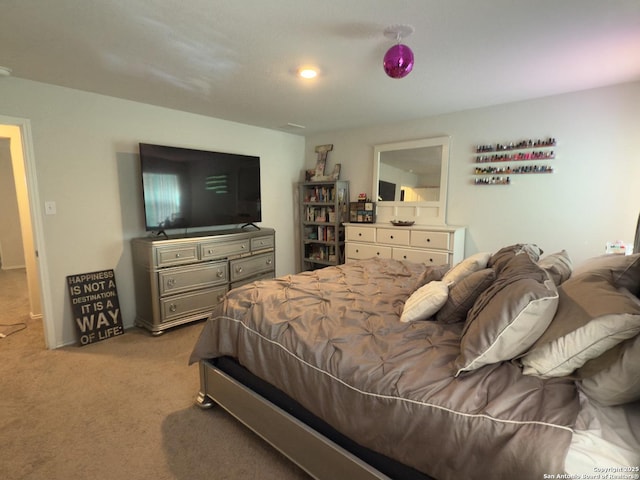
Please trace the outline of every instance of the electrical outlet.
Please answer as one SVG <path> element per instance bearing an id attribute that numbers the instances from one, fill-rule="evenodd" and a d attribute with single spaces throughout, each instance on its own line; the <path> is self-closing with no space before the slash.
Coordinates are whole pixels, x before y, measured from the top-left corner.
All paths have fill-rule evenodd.
<path id="1" fill-rule="evenodd" d="M 605 249 L 605 253 L 610 254 L 620 254 L 624 255 L 627 254 L 627 246 L 624 241 L 614 241 L 606 242 Z"/>
<path id="2" fill-rule="evenodd" d="M 45 214 L 48 215 L 54 215 L 57 213 L 55 201 L 45 201 Z"/>

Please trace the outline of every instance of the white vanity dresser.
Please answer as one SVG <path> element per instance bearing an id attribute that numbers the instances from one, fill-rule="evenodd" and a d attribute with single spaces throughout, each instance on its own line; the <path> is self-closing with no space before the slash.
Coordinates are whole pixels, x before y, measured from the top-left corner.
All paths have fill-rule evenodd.
<path id="1" fill-rule="evenodd" d="M 375 223 L 347 223 L 345 231 L 345 262 L 375 257 L 403 260 L 432 265 L 454 265 L 465 258 L 465 227 L 447 225 L 446 218 L 448 171 L 450 138 L 442 136 L 377 145 L 374 149 L 372 197 L 375 201 Z M 413 224 L 396 226 L 399 221 Z"/>
<path id="2" fill-rule="evenodd" d="M 347 263 L 352 261 L 375 257 L 384 258 L 389 258 L 433 265 L 453 265 L 464 259 L 465 227 L 416 225 L 410 226 L 396 226 L 384 224 L 363 224 L 347 223 L 346 228 L 346 240 L 345 255 Z"/>

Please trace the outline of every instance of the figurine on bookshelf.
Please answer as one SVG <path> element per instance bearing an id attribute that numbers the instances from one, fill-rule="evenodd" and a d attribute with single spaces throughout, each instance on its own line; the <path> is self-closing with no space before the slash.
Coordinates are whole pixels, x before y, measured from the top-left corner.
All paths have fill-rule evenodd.
<path id="1" fill-rule="evenodd" d="M 315 147 L 315 151 L 317 154 L 316 172 L 315 175 L 316 177 L 320 176 L 324 176 L 324 171 L 329 151 L 333 150 L 333 144 L 329 144 L 325 145 L 320 145 Z"/>
<path id="2" fill-rule="evenodd" d="M 305 181 L 335 181 L 339 180 L 341 168 L 341 164 L 336 164 L 331 174 L 326 176 L 324 173 L 329 152 L 333 150 L 333 144 L 328 144 L 326 145 L 320 145 L 315 147 L 315 151 L 317 154 L 317 161 L 315 169 L 309 169 L 305 171 Z"/>
<path id="3" fill-rule="evenodd" d="M 329 178 L 332 181 L 338 181 L 340 176 L 341 169 L 341 165 L 342 164 L 338 163 L 334 166 L 334 168 Z"/>

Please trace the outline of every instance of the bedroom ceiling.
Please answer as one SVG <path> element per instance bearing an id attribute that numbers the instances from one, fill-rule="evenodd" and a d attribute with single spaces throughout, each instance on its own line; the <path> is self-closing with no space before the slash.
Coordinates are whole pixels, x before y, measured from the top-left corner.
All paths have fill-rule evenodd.
<path id="1" fill-rule="evenodd" d="M 337 129 L 392 123 L 462 110 L 640 80 L 640 0 L 276 0 L 269 2 L 261 0 L 2 0 L 0 20 L 0 65 L 13 69 L 13 76 L 304 135 Z M 403 41 L 413 49 L 417 61 L 410 76 L 396 81 L 384 75 L 381 58 L 392 43 L 382 31 L 393 24 L 411 24 L 416 32 Z M 295 70 L 308 64 L 320 68 L 320 77 L 308 82 L 296 77 Z"/>

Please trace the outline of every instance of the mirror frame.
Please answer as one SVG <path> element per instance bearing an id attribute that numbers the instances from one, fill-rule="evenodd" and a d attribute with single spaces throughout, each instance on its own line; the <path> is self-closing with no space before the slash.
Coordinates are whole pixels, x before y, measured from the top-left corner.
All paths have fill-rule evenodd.
<path id="1" fill-rule="evenodd" d="M 450 141 L 449 136 L 436 137 L 383 144 L 374 146 L 373 172 L 372 199 L 375 201 L 378 197 L 381 153 L 390 151 L 428 147 L 442 147 L 441 160 L 440 195 L 438 201 L 412 202 L 390 201 L 376 201 L 376 222 L 384 222 L 394 220 L 413 220 L 417 224 L 445 224 L 446 220 L 447 193 Z"/>

